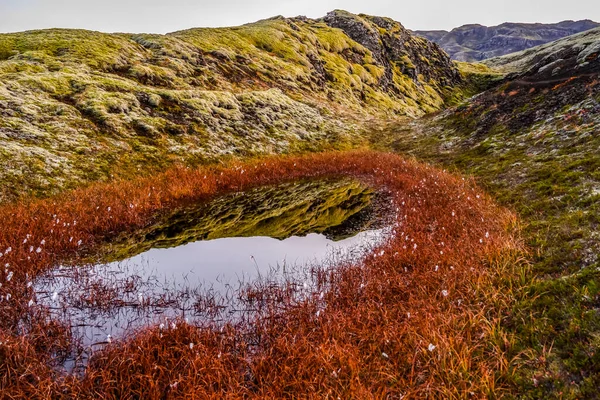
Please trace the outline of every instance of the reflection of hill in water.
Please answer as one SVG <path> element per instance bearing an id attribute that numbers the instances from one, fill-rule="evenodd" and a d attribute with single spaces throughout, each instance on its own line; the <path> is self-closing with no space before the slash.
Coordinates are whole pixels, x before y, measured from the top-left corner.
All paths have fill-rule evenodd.
<path id="1" fill-rule="evenodd" d="M 363 230 L 381 227 L 384 222 L 376 216 L 378 209 L 375 199 L 378 195 L 370 188 L 359 182 L 351 180 L 327 181 L 321 180 L 296 183 L 289 183 L 277 186 L 259 188 L 218 198 L 209 203 L 205 203 L 176 210 L 159 217 L 154 223 L 146 228 L 129 235 L 120 237 L 113 241 L 104 251 L 107 255 L 103 261 L 116 261 L 128 258 L 154 248 L 170 248 L 201 240 L 210 240 L 229 237 L 245 237 L 262 236 L 283 239 L 293 236 L 303 236 L 309 233 L 322 233 L 332 240 L 337 241 L 352 236 Z"/>

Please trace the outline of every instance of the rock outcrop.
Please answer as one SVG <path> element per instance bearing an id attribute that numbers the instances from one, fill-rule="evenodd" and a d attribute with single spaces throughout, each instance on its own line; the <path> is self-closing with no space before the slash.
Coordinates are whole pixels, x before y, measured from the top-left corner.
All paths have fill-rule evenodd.
<path id="1" fill-rule="evenodd" d="M 417 84 L 422 77 L 427 81 L 437 81 L 442 85 L 454 85 L 461 81 L 460 75 L 448 57 L 439 46 L 431 42 L 425 42 L 420 38 L 413 35 L 398 22 L 388 18 L 352 14 L 337 10 L 328 14 L 324 19 L 329 26 L 343 30 L 348 36 L 371 51 L 377 63 L 385 67 L 385 74 L 382 80 L 382 85 L 388 89 L 394 87 L 394 74 L 407 75 Z"/>

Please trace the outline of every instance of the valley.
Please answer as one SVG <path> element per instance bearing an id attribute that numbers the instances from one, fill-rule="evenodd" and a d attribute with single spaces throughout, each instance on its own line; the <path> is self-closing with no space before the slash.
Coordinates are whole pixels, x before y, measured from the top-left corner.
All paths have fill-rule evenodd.
<path id="1" fill-rule="evenodd" d="M 0 387 L 9 397 L 122 398 L 316 398 L 595 398 L 600 381 L 600 238 L 597 231 L 600 220 L 600 27 L 479 63 L 455 62 L 437 45 L 414 35 L 394 20 L 337 10 L 320 19 L 278 17 L 239 27 L 194 29 L 165 35 L 107 34 L 69 29 L 0 34 L 0 230 L 0 373 Z M 148 271 L 126 272 L 124 280 L 117 280 L 115 267 L 101 276 L 94 268 L 166 248 L 179 249 L 233 239 L 220 253 L 236 252 L 244 239 L 268 238 L 279 244 L 320 234 L 333 244 L 384 228 L 390 231 L 375 242 L 361 242 L 366 251 L 343 257 L 330 256 L 296 266 L 299 273 L 239 280 L 237 289 L 224 296 L 176 289 L 145 291 L 133 284 Z M 176 310 L 164 321 L 155 320 L 107 335 L 106 326 L 99 329 L 93 352 L 72 333 L 73 322 L 63 314 L 75 305 L 88 312 L 129 309 L 130 315 L 149 315 L 161 307 Z M 275 248 L 252 243 L 247 265 L 256 254 L 277 254 Z M 176 270 L 177 256 L 171 252 L 161 263 L 174 263 L 166 271 Z M 188 304 L 205 318 L 190 319 Z M 63 369 L 79 357 L 75 374 Z M 223 317 L 231 308 L 240 314 L 235 318 Z M 70 276 L 58 268 L 75 265 Z"/>

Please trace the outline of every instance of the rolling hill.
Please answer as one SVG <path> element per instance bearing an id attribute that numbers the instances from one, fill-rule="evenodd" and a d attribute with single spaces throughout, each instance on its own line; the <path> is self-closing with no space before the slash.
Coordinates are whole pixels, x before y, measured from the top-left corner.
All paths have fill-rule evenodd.
<path id="1" fill-rule="evenodd" d="M 343 146 L 356 139 L 368 120 L 406 115 L 417 116 L 442 108 L 447 98 L 462 78 L 448 57 L 437 45 L 411 34 L 401 24 L 390 19 L 335 11 L 318 20 L 278 17 L 238 27 L 213 29 L 194 29 L 163 35 L 141 34 L 109 34 L 79 30 L 56 29 L 0 35 L 0 162 L 4 167 L 0 172 L 0 200 L 13 199 L 21 195 L 50 193 L 115 175 L 129 176 L 161 169 L 176 162 L 199 163 L 230 156 L 246 156 Z"/>

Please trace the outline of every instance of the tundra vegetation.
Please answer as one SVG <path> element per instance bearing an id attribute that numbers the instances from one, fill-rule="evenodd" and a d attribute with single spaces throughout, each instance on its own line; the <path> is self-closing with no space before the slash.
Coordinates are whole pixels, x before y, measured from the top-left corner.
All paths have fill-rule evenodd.
<path id="1" fill-rule="evenodd" d="M 475 64 L 453 63 L 437 45 L 415 37 L 391 19 L 334 11 L 321 20 L 279 17 L 235 28 L 195 29 L 165 35 L 111 34 L 66 29 L 0 35 L 0 199 L 0 263 L 0 389 L 10 398 L 127 398 L 315 398 L 493 398 L 521 394 L 534 398 L 592 398 L 598 385 L 600 349 L 598 199 L 599 30 L 594 30 L 516 55 Z M 118 242 L 122 252 L 138 252 L 134 245 L 117 239 L 161 228 L 162 222 L 182 207 L 265 186 L 308 180 L 352 178 L 365 193 L 386 193 L 394 209 L 392 237 L 361 260 L 346 260 L 332 269 L 315 267 L 309 295 L 298 281 L 241 288 L 238 297 L 258 306 L 240 321 L 189 324 L 184 321 L 136 331 L 94 353 L 82 374 L 64 374 L 59 367 L 75 346 L 68 323 L 55 318 L 34 297 L 35 278 L 62 263 L 82 261 Z"/>
<path id="2" fill-rule="evenodd" d="M 535 398 L 595 398 L 600 384 L 600 314 L 599 310 L 600 288 L 600 239 L 598 235 L 600 188 L 600 136 L 600 90 L 599 81 L 600 29 L 595 29 L 526 51 L 485 61 L 488 66 L 514 72 L 511 76 L 495 87 L 456 107 L 420 120 L 396 124 L 379 132 L 373 143 L 445 168 L 472 175 L 497 201 L 518 213 L 523 223 L 523 235 L 532 254 L 532 267 L 524 289 L 529 293 L 514 309 L 505 323 L 518 334 L 510 352 L 513 366 L 517 372 L 516 390 Z"/>
<path id="3" fill-rule="evenodd" d="M 3 392 L 14 397 L 48 396 L 120 398 L 203 397 L 286 397 L 330 395 L 344 397 L 422 396 L 459 397 L 467 393 L 480 397 L 502 394 L 508 387 L 505 341 L 512 335 L 501 327 L 502 315 L 510 309 L 518 283 L 504 276 L 519 277 L 527 267 L 520 243 L 515 238 L 515 215 L 498 207 L 470 181 L 394 155 L 372 152 L 346 152 L 292 157 L 279 157 L 215 168 L 175 169 L 146 179 L 94 185 L 45 200 L 37 200 L 0 208 L 0 217 L 5 225 L 0 237 L 6 263 L 0 308 L 2 315 L 1 363 Z M 113 342 L 92 356 L 83 376 L 61 376 L 56 367 L 70 350 L 69 326 L 48 318 L 47 309 L 36 305 L 31 282 L 41 273 L 64 260 L 80 257 L 116 234 L 147 225 L 157 213 L 221 194 L 296 179 L 351 177 L 379 190 L 385 188 L 398 210 L 393 219 L 395 234 L 362 261 L 348 261 L 332 269 L 315 269 L 315 286 L 309 295 L 297 296 L 303 283 L 290 281 L 284 286 L 260 285 L 240 292 L 239 297 L 259 300 L 261 307 L 240 322 L 197 326 L 179 320 L 166 328 L 144 329 L 126 340 Z"/>

